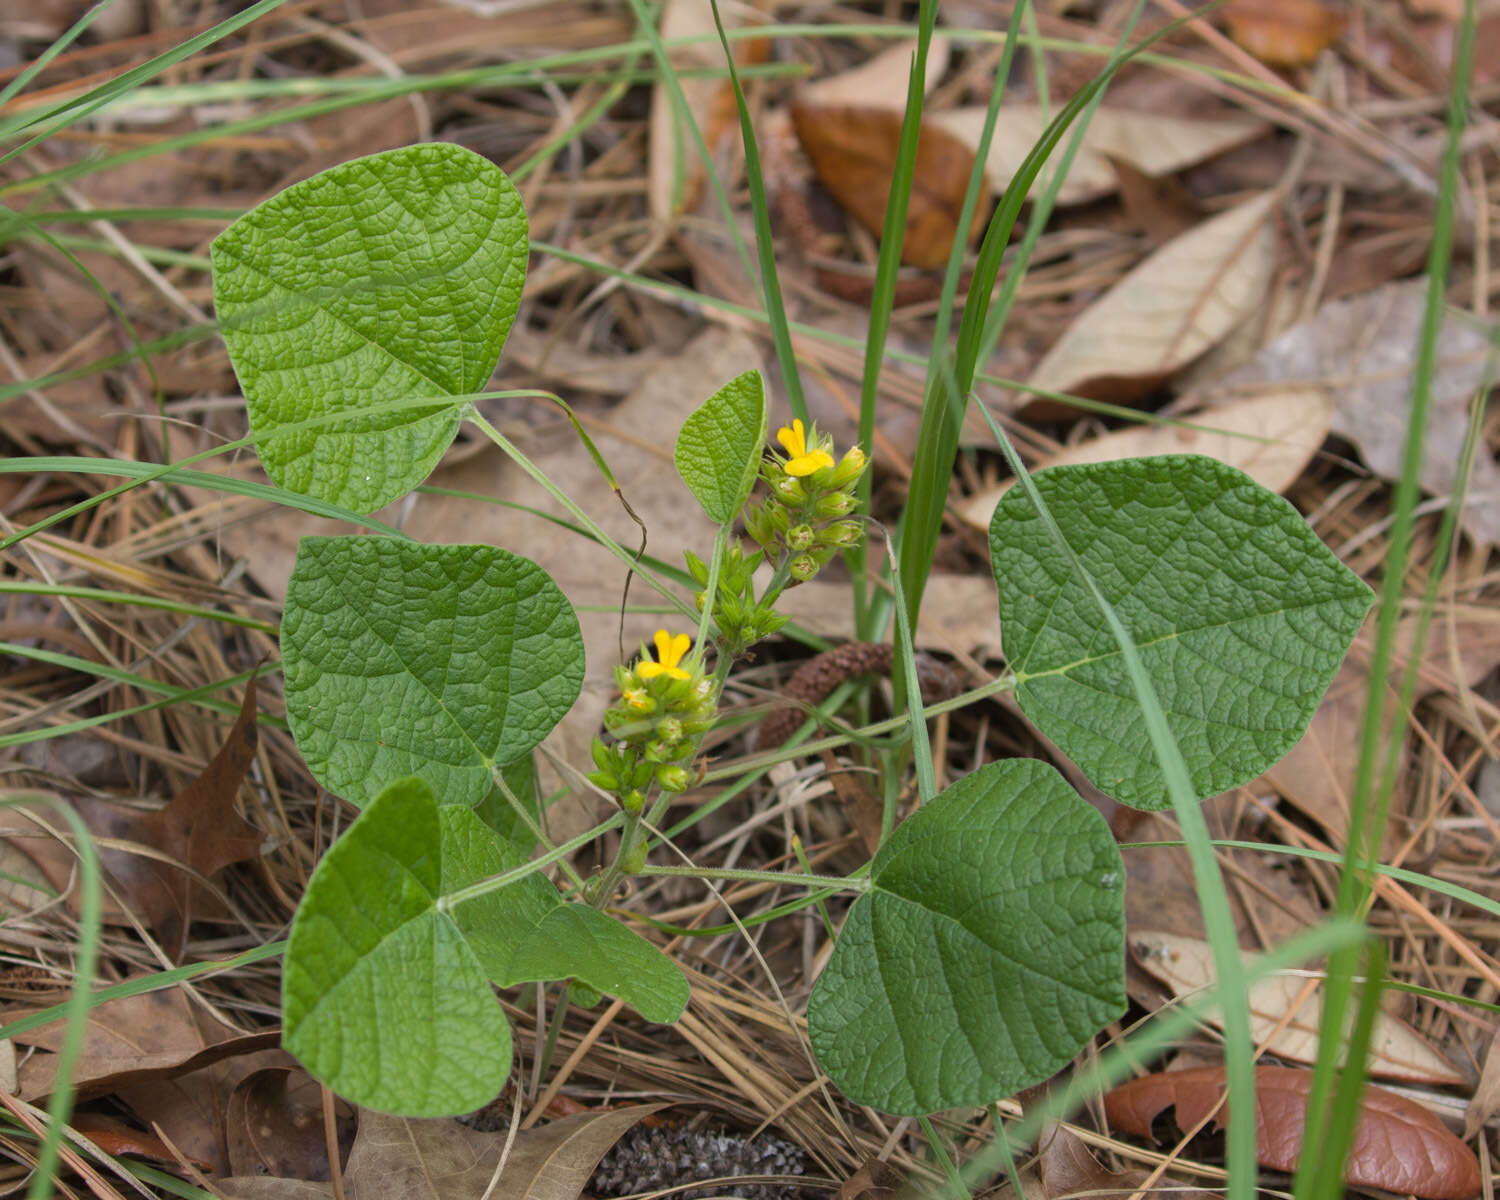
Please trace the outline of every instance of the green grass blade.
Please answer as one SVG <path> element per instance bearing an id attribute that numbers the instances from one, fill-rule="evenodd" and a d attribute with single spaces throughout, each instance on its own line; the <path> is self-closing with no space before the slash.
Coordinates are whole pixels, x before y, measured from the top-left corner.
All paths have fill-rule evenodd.
<path id="1" fill-rule="evenodd" d="M 1248 984 L 1225 886 L 1188 770 L 1133 638 L 1082 564 L 1046 506 L 1022 460 L 983 404 L 975 400 L 1054 545 L 1064 554 L 1077 578 L 1087 587 L 1116 640 L 1141 709 L 1156 760 L 1162 772 L 1192 862 L 1195 884 L 1221 990 L 1228 1088 L 1229 1122 L 1228 1147 L 1228 1195 L 1231 1200 L 1252 1200 L 1256 1189 L 1256 1124 L 1254 1104 L 1253 1046 L 1248 1005 Z"/>
<path id="2" fill-rule="evenodd" d="M 1400 480 L 1395 489 L 1389 547 L 1384 565 L 1368 699 L 1349 823 L 1349 835 L 1335 908 L 1342 917 L 1361 913 L 1370 889 L 1367 874 L 1380 852 L 1393 777 L 1387 775 L 1376 793 L 1376 771 L 1388 736 L 1386 692 L 1402 608 L 1415 511 L 1420 495 L 1420 478 L 1452 248 L 1455 206 L 1461 163 L 1461 146 L 1474 58 L 1475 0 L 1466 0 L 1463 21 L 1458 34 L 1447 118 L 1447 134 L 1427 265 L 1428 295 L 1413 373 L 1413 390 Z M 1337 1067 L 1357 963 L 1356 951 L 1347 948 L 1330 959 L 1319 1040 L 1319 1054 L 1309 1098 L 1303 1145 L 1324 1145 L 1330 1129 L 1330 1106 L 1339 1113 L 1356 1100 L 1341 1087 L 1337 1099 L 1334 1094 Z M 1331 1196 L 1342 1184 L 1343 1163 L 1320 1156 L 1304 1156 L 1294 1177 L 1293 1192 L 1301 1200 Z"/>
<path id="3" fill-rule="evenodd" d="M 715 22 L 724 51 L 735 95 L 741 130 L 747 176 L 756 230 L 761 286 L 776 353 L 789 403 L 794 417 L 810 423 L 776 268 L 768 201 L 757 141 L 751 121 L 748 106 L 728 38 L 719 13 L 718 0 L 711 0 Z"/>
<path id="4" fill-rule="evenodd" d="M 878 387 L 893 307 L 922 121 L 927 60 L 936 16 L 936 0 L 921 0 L 917 43 L 909 73 L 907 98 L 880 239 L 865 346 L 857 441 L 867 459 L 872 457 Z M 869 640 L 873 635 L 867 617 L 867 585 L 868 537 L 864 537 L 847 555 L 852 574 L 855 627 L 860 637 Z M 868 513 L 873 474 L 867 470 L 857 483 L 857 511 Z M 954 249 L 961 261 L 967 223 L 962 217 L 957 228 Z M 973 172 L 969 189 L 975 192 Z M 984 160 L 976 157 L 976 170 Z"/>

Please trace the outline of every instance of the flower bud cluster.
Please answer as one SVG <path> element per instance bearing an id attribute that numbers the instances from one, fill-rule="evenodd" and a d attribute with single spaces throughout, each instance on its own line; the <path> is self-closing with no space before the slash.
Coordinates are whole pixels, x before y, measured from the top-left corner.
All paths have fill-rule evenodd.
<path id="1" fill-rule="evenodd" d="M 737 657 L 752 645 L 776 632 L 790 619 L 774 612 L 774 601 L 768 605 L 755 600 L 753 574 L 764 559 L 764 551 L 757 550 L 746 556 L 737 541 L 730 544 L 721 560 L 714 613 L 725 653 Z M 684 551 L 685 559 L 690 573 L 701 590 L 696 593 L 695 601 L 700 612 L 704 606 L 709 572 L 708 565 L 690 551 Z"/>
<path id="2" fill-rule="evenodd" d="M 776 435 L 788 455 L 784 459 L 773 453 L 766 455 L 760 472 L 770 492 L 763 502 L 745 515 L 747 533 L 771 555 L 783 547 L 789 555 L 790 578 L 801 583 L 812 578 L 834 554 L 857 544 L 863 533 L 859 522 L 845 518 L 856 508 L 855 486 L 869 464 L 859 447 L 852 447 L 837 464 L 832 456 L 832 440 L 814 427 L 806 435 L 799 419 Z"/>
<path id="3" fill-rule="evenodd" d="M 631 814 L 642 812 L 652 782 L 669 792 L 684 792 L 695 780 L 690 765 L 701 735 L 711 727 L 716 715 L 712 682 L 705 677 L 700 659 L 680 665 L 691 643 L 686 634 L 670 637 L 664 629 L 654 635 L 659 658 L 650 659 L 643 646 L 641 659 L 629 667 L 616 667 L 615 678 L 621 696 L 604 714 L 604 725 L 615 741 L 608 745 L 597 736 L 590 747 L 597 770 L 587 775 L 591 782 L 616 795 L 623 809 Z"/>

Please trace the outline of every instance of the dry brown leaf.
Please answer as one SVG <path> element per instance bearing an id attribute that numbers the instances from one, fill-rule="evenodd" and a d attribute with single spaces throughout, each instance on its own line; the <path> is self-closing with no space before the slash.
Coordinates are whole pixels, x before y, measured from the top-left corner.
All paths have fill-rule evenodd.
<path id="1" fill-rule="evenodd" d="M 840 1186 L 837 1200 L 898 1200 L 901 1189 L 908 1179 L 903 1173 L 883 1160 L 871 1157 Z"/>
<path id="2" fill-rule="evenodd" d="M 1328 8 L 1316 0 L 1230 0 L 1221 11 L 1234 41 L 1257 58 L 1271 66 L 1294 67 L 1310 64 L 1342 35 L 1347 21 L 1343 14 Z"/>
<path id="3" fill-rule="evenodd" d="M 475 1200 L 489 1184 L 505 1142 L 503 1137 L 471 1130 L 455 1121 L 418 1121 L 361 1110 L 359 1130 L 345 1179 L 350 1200 L 385 1200 L 393 1195 L 413 1200 Z M 577 1200 L 602 1156 L 640 1119 L 667 1106 L 657 1104 L 578 1114 L 519 1133 L 500 1177 L 497 1195 L 538 1200 Z"/>
<path id="4" fill-rule="evenodd" d="M 799 91 L 798 98 L 805 103 L 820 106 L 846 106 L 887 108 L 898 113 L 904 111 L 916 41 L 906 40 L 894 44 L 857 67 L 810 83 Z M 930 43 L 924 80 L 924 93 L 930 91 L 946 71 L 950 60 L 950 47 L 947 39 L 935 39 Z"/>
<path id="5" fill-rule="evenodd" d="M 1355 785 L 1369 681 L 1367 664 L 1371 646 L 1368 636 L 1361 635 L 1346 658 L 1301 740 L 1262 777 L 1287 801 L 1325 827 L 1337 845 L 1344 844 L 1351 798 Z M 1475 616 L 1450 621 L 1440 615 L 1432 624 L 1414 699 L 1477 685 L 1500 661 L 1500 621 Z M 1398 680 L 1405 667 L 1415 632 L 1415 618 L 1409 618 L 1398 632 L 1392 675 Z M 1398 769 L 1396 791 L 1391 808 L 1396 815 L 1406 811 L 1410 780 Z M 1401 833 L 1394 827 L 1388 831 L 1388 849 L 1393 849 Z"/>
<path id="6" fill-rule="evenodd" d="M 855 220 L 877 236 L 882 230 L 902 124 L 902 114 L 887 108 L 821 104 L 799 100 L 790 109 L 795 131 L 821 182 Z M 955 238 L 974 159 L 972 150 L 941 128 L 924 121 L 919 139 L 902 249 L 902 262 L 935 269 L 946 263 Z M 988 196 L 982 193 L 965 240 L 970 240 L 982 227 L 987 216 Z"/>
<path id="7" fill-rule="evenodd" d="M 1480 1189 L 1479 1164 L 1472 1151 L 1423 1106 L 1372 1086 L 1364 1092 L 1345 1177 L 1349 1184 L 1414 1195 L 1425 1200 L 1470 1200 Z M 1225 1094 L 1225 1069 L 1218 1066 L 1150 1075 L 1130 1081 L 1104 1096 L 1105 1112 L 1112 1126 L 1148 1139 L 1154 1117 L 1175 1105 L 1178 1128 L 1189 1129 L 1207 1117 Z M 1255 1071 L 1257 1155 L 1262 1165 L 1286 1172 L 1295 1171 L 1299 1158 L 1312 1072 L 1298 1068 L 1260 1067 Z M 1214 1121 L 1219 1129 L 1228 1121 L 1223 1107 Z"/>
<path id="8" fill-rule="evenodd" d="M 160 853 L 157 858 L 112 847 L 100 847 L 100 862 L 124 892 L 124 898 L 160 935 L 164 950 L 179 962 L 185 949 L 195 885 L 187 870 L 208 878 L 227 865 L 259 856 L 262 839 L 233 806 L 258 744 L 256 682 L 252 676 L 239 715 L 221 747 L 202 772 L 163 809 L 147 813 L 83 795 L 74 803 L 90 830 L 98 836 L 144 846 Z"/>
<path id="9" fill-rule="evenodd" d="M 1106 1170 L 1077 1135 L 1065 1125 L 1053 1123 L 1045 1128 L 1039 1139 L 1038 1167 L 1043 1187 L 1043 1195 L 1050 1198 L 1088 1195 L 1094 1200 L 1131 1195 L 1147 1178 L 1148 1172 L 1137 1168 L 1116 1172 Z"/>
<path id="10" fill-rule="evenodd" d="M 1177 417 L 1200 428 L 1188 428 L 1164 424 L 1141 424 L 1077 444 L 1038 464 L 1035 470 L 1059 465 L 1102 462 L 1120 458 L 1176 453 L 1207 455 L 1237 467 L 1267 489 L 1280 494 L 1296 480 L 1330 431 L 1332 400 L 1316 391 L 1287 390 L 1265 396 L 1250 397 Z M 996 504 L 1015 481 L 1009 480 L 965 500 L 957 511 L 976 528 L 987 529 Z"/>
<path id="11" fill-rule="evenodd" d="M 1119 179 L 1110 159 L 1119 159 L 1148 176 L 1162 178 L 1259 137 L 1270 129 L 1265 122 L 1247 117 L 1200 120 L 1172 116 L 1165 113 L 1102 108 L 1095 113 L 1058 195 L 1059 205 L 1081 204 L 1115 192 Z M 1006 105 L 1001 111 L 986 160 L 986 173 L 997 194 L 1004 191 L 1047 126 L 1041 108 L 1030 105 Z M 977 150 L 986 112 L 982 106 L 933 113 L 929 123 L 952 134 L 973 152 Z M 1039 180 L 1032 193 L 1042 186 Z"/>
<path id="12" fill-rule="evenodd" d="M 1121 207 L 1130 223 L 1144 231 L 1151 246 L 1156 249 L 1183 234 L 1201 222 L 1207 214 L 1202 204 L 1180 180 L 1171 175 L 1149 175 L 1124 159 L 1111 155 L 1108 160 L 1117 178 Z"/>
<path id="13" fill-rule="evenodd" d="M 1322 992 L 1303 974 L 1275 974 L 1252 986 L 1248 997 L 1252 1037 L 1274 1055 L 1306 1063 L 1316 1062 L 1322 1011 Z M 1374 1077 L 1444 1086 L 1467 1086 L 1471 1082 L 1407 1023 L 1385 1012 L 1375 1019 L 1367 1070 Z M 1218 981 L 1211 947 L 1206 941 L 1153 930 L 1131 930 L 1130 947 L 1138 963 L 1181 998 L 1211 988 Z M 1246 955 L 1247 965 L 1255 957 Z M 1209 1022 L 1219 1025 L 1212 1015 Z"/>
<path id="14" fill-rule="evenodd" d="M 229 1167 L 233 1175 L 282 1177 L 315 1181 L 330 1179 L 327 1142 L 323 1121 L 321 1085 L 300 1068 L 274 1067 L 257 1071 L 242 1079 L 229 1098 L 224 1127 Z M 346 1106 L 336 1123 L 345 1151 L 356 1132 L 353 1110 Z"/>
<path id="15" fill-rule="evenodd" d="M 1361 296 L 1326 304 L 1310 319 L 1286 331 L 1214 388 L 1218 395 L 1264 391 L 1269 386 L 1319 387 L 1334 398 L 1332 432 L 1356 445 L 1370 468 L 1387 479 L 1399 479 L 1411 399 L 1412 375 L 1426 300 L 1426 280 L 1418 279 L 1393 284 Z M 1439 338 L 1421 482 L 1425 490 L 1440 497 L 1452 493 L 1465 435 L 1469 400 L 1484 380 L 1492 348 L 1484 333 L 1460 315 L 1449 313 Z M 1500 469 L 1482 446 L 1476 455 L 1461 524 L 1473 538 L 1491 544 L 1500 544 Z"/>
<path id="16" fill-rule="evenodd" d="M 1275 196 L 1267 191 L 1215 217 L 1156 251 L 1077 317 L 1034 370 L 1028 387 L 1120 402 L 1146 394 L 1224 337 L 1263 303 L 1276 260 L 1276 234 L 1270 219 Z M 1066 416 L 1074 410 L 1055 404 L 1050 407 Z M 1038 415 L 1034 405 L 1027 405 L 1028 415 Z"/>
<path id="17" fill-rule="evenodd" d="M 90 1011 L 83 1048 L 73 1076 L 81 1099 L 103 1094 L 137 1083 L 168 1078 L 194 1070 L 221 1059 L 273 1046 L 279 1042 L 279 1030 L 246 1035 L 214 1019 L 176 987 L 108 1001 Z M 15 1042 L 38 1049 L 20 1067 L 19 1096 L 31 1102 L 50 1094 L 55 1072 L 55 1059 L 64 1035 L 64 1021 L 57 1020 L 15 1037 Z M 34 1012 L 24 1009 L 4 1013 L 3 1023 L 13 1022 Z"/>
<path id="18" fill-rule="evenodd" d="M 1478 1082 L 1466 1107 L 1464 1118 L 1464 1140 L 1471 1139 L 1488 1121 L 1500 1107 L 1500 1051 L 1500 1027 L 1492 1033 Z"/>
<path id="19" fill-rule="evenodd" d="M 189 1157 L 209 1163 L 210 1174 L 230 1173 L 227 1139 L 228 1123 L 226 1117 L 229 1100 L 240 1081 L 256 1072 L 276 1068 L 300 1068 L 295 1059 L 283 1050 L 272 1048 L 228 1057 L 187 1073 L 113 1090 L 113 1097 L 132 1111 L 138 1120 L 149 1127 L 159 1128 L 176 1147 Z"/>
<path id="20" fill-rule="evenodd" d="M 651 217 L 661 222 L 692 206 L 706 174 L 688 127 L 679 118 L 669 87 L 659 82 L 653 90 L 648 130 L 647 193 Z M 724 62 L 711 7 L 698 0 L 666 0 L 658 29 L 663 40 L 696 37 L 707 39 L 672 50 L 669 55 L 676 69 L 721 68 Z M 710 152 L 716 155 L 727 139 L 738 135 L 737 108 L 730 80 L 714 77 L 690 77 L 679 79 L 684 98 Z M 766 38 L 735 42 L 736 64 L 764 61 L 770 48 Z M 726 30 L 744 25 L 746 5 L 733 5 L 722 8 Z"/>

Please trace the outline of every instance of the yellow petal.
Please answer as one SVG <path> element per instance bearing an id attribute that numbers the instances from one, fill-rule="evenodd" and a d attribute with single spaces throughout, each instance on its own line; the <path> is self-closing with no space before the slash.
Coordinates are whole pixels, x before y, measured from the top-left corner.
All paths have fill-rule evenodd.
<path id="1" fill-rule="evenodd" d="M 784 467 L 787 474 L 796 477 L 804 477 L 812 474 L 821 468 L 834 466 L 834 460 L 825 450 L 816 450 L 791 459 Z"/>
<path id="2" fill-rule="evenodd" d="M 783 427 L 777 432 L 777 439 L 792 459 L 800 458 L 806 455 L 806 444 L 804 427 L 801 419 L 795 419 L 791 428 Z"/>

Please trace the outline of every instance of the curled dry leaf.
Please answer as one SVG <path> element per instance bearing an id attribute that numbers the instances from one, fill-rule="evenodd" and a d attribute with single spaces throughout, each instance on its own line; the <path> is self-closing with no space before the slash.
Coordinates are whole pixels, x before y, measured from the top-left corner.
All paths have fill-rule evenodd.
<path id="1" fill-rule="evenodd" d="M 1332 400 L 1316 391 L 1290 388 L 1264 396 L 1250 397 L 1176 417 L 1193 425 L 1141 424 L 1070 446 L 1033 469 L 1069 464 L 1104 462 L 1120 458 L 1175 453 L 1207 455 L 1239 468 L 1268 490 L 1281 493 L 1295 481 L 1330 431 Z M 959 508 L 960 515 L 976 528 L 987 530 L 996 504 L 1015 481 L 1008 480 L 965 500 Z"/>
<path id="2" fill-rule="evenodd" d="M 1322 991 L 1307 975 L 1286 973 L 1265 978 L 1250 989 L 1249 1002 L 1252 1038 L 1274 1055 L 1312 1064 L 1316 1060 L 1322 1012 Z M 1375 1077 L 1447 1086 L 1467 1086 L 1471 1082 L 1407 1023 L 1385 1012 L 1376 1016 L 1367 1071 Z M 1134 957 L 1144 969 L 1167 985 L 1177 998 L 1197 994 L 1215 985 L 1217 979 L 1212 950 L 1207 941 L 1154 930 L 1131 931 L 1129 942 Z"/>
<path id="3" fill-rule="evenodd" d="M 1208 120 L 1175 117 L 1164 113 L 1102 108 L 1095 112 L 1067 177 L 1060 186 L 1057 202 L 1063 205 L 1085 203 L 1113 193 L 1118 185 L 1118 174 L 1110 159 L 1121 160 L 1148 177 L 1164 177 L 1262 136 L 1270 127 L 1263 121 L 1240 116 Z M 1040 107 L 1032 105 L 1005 105 L 996 124 L 986 161 L 986 175 L 997 194 L 1004 191 L 1048 124 Z M 977 150 L 986 112 L 985 107 L 966 107 L 932 114 L 928 122 L 952 135 L 973 152 Z M 1042 185 L 1039 181 L 1031 188 L 1034 196 Z"/>
<path id="4" fill-rule="evenodd" d="M 902 113 L 883 107 L 821 104 L 800 100 L 791 109 L 795 133 L 822 183 L 854 219 L 874 234 L 882 231 L 902 124 Z M 902 249 L 902 262 L 933 269 L 945 265 L 958 230 L 958 223 L 974 160 L 973 151 L 946 131 L 924 121 L 919 139 Z M 971 240 L 987 217 L 988 195 L 982 193 L 965 240 Z"/>
<path id="5" fill-rule="evenodd" d="M 255 1071 L 239 1082 L 230 1095 L 224 1124 L 230 1172 L 235 1175 L 275 1176 L 316 1181 L 330 1179 L 327 1142 L 323 1121 L 321 1086 L 300 1068 L 273 1067 Z M 355 1131 L 354 1112 L 340 1101 L 336 1125 L 343 1153 L 347 1153 Z"/>
<path id="6" fill-rule="evenodd" d="M 1469 1200 L 1480 1192 L 1479 1164 L 1473 1152 L 1423 1106 L 1372 1086 L 1365 1091 L 1344 1178 L 1353 1186 L 1378 1188 L 1431 1200 Z M 1178 1128 L 1191 1129 L 1211 1113 L 1226 1094 L 1226 1071 L 1221 1066 L 1149 1075 L 1129 1082 L 1104 1096 L 1105 1113 L 1113 1127 L 1149 1139 L 1154 1118 L 1174 1106 Z M 1295 1170 L 1300 1157 L 1307 1103 L 1313 1072 L 1296 1068 L 1260 1067 L 1255 1070 L 1257 1156 L 1262 1165 L 1290 1173 Z M 1222 1106 L 1214 1120 L 1218 1129 L 1227 1124 L 1227 1113 Z"/>
<path id="7" fill-rule="evenodd" d="M 1271 218 L 1274 194 L 1267 191 L 1215 217 L 1157 250 L 1078 316 L 1035 369 L 1027 385 L 1039 391 L 1062 392 L 1121 403 L 1145 395 L 1224 337 L 1262 305 L 1276 262 L 1276 237 Z M 1027 417 L 1051 420 L 1075 412 L 1066 406 L 1049 401 L 1026 406 Z"/>
<path id="8" fill-rule="evenodd" d="M 1258 59 L 1272 66 L 1295 67 L 1310 64 L 1342 35 L 1346 22 L 1345 16 L 1314 0 L 1231 0 L 1221 11 L 1235 42 Z"/>

